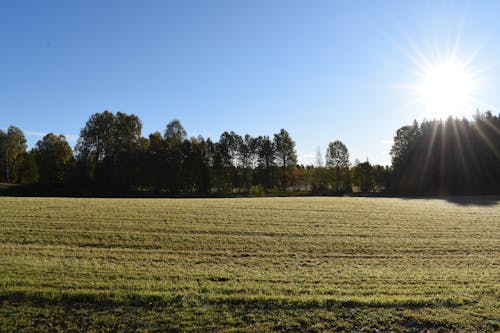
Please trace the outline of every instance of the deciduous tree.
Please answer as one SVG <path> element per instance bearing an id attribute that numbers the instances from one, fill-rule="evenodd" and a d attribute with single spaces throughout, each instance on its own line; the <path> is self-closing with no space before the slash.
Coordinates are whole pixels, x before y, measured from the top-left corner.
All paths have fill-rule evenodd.
<path id="1" fill-rule="evenodd" d="M 277 164 L 281 169 L 282 177 L 282 188 L 284 192 L 288 184 L 288 174 L 290 170 L 296 167 L 297 161 L 297 157 L 295 149 L 295 143 L 289 134 L 285 129 L 281 129 L 279 133 L 275 134 L 273 143 L 275 148 L 276 153 L 275 156 Z"/>
<path id="2" fill-rule="evenodd" d="M 338 193 L 347 189 L 347 184 L 349 184 L 349 155 L 347 147 L 344 143 L 339 140 L 329 143 L 327 150 L 325 159 L 327 168 L 334 170 L 335 187 L 335 191 Z"/>
<path id="3" fill-rule="evenodd" d="M 69 166 L 73 158 L 72 150 L 67 141 L 64 135 L 56 135 L 50 132 L 37 142 L 34 151 L 35 151 L 40 183 L 53 186 L 60 186 L 64 184 L 65 176 Z"/>

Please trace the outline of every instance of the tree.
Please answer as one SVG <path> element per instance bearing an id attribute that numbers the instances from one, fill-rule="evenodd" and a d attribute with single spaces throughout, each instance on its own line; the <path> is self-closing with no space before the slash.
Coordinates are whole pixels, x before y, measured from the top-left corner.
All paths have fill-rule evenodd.
<path id="1" fill-rule="evenodd" d="M 165 183 L 164 178 L 162 171 L 162 164 L 164 161 L 164 157 L 165 150 L 163 138 L 159 131 L 149 134 L 149 144 L 147 150 L 146 157 L 146 169 L 141 171 L 145 174 L 143 177 L 144 181 L 144 185 L 146 185 L 153 189 L 155 192 L 159 191 L 163 184 Z"/>
<path id="2" fill-rule="evenodd" d="M 371 165 L 368 161 L 361 163 L 356 163 L 352 170 L 352 176 L 354 185 L 358 186 L 359 190 L 362 192 L 368 192 L 373 190 L 375 185 L 374 173 Z"/>
<path id="3" fill-rule="evenodd" d="M 183 176 L 183 167 L 184 159 L 183 144 L 187 139 L 187 134 L 184 128 L 181 124 L 179 120 L 175 119 L 167 124 L 164 136 L 164 162 L 162 162 L 163 166 L 163 172 L 165 173 L 166 187 L 170 192 L 176 193 L 181 191 L 185 186 Z"/>
<path id="4" fill-rule="evenodd" d="M 494 116 L 490 111 L 483 114 L 477 113 L 472 120 L 449 118 L 445 120 L 423 121 L 420 125 L 416 122 L 409 126 L 404 126 L 397 131 L 392 150 L 392 190 L 401 193 L 422 193 L 445 194 L 474 193 L 497 193 L 500 186 L 500 125 L 500 116 Z"/>
<path id="5" fill-rule="evenodd" d="M 166 141 L 170 144 L 176 145 L 180 145 L 183 141 L 187 139 L 187 133 L 182 125 L 178 119 L 173 120 L 167 124 L 164 136 Z"/>
<path id="6" fill-rule="evenodd" d="M 307 188 L 313 193 L 320 194 L 325 194 L 328 190 L 328 175 L 327 171 L 329 171 L 324 167 L 319 167 L 312 165 L 310 165 L 303 169 L 304 184 L 305 183 Z"/>
<path id="7" fill-rule="evenodd" d="M 108 170 L 111 170 L 111 174 L 107 173 L 112 181 L 112 186 L 115 191 L 123 192 L 127 192 L 138 185 L 138 181 L 142 178 L 137 170 L 138 166 L 142 165 L 141 161 L 143 148 L 141 145 L 143 143 L 141 134 L 142 128 L 142 123 L 136 115 L 128 115 L 124 113 L 117 112 L 114 118 L 113 135 L 113 143 L 114 147 L 112 153 L 112 159 L 109 161 Z"/>
<path id="8" fill-rule="evenodd" d="M 242 137 L 232 131 L 230 132 L 225 131 L 221 135 L 218 142 L 214 145 L 214 158 L 213 162 L 214 174 L 214 182 L 219 190 L 225 192 L 230 191 L 232 187 L 237 187 L 241 189 L 242 184 L 241 177 L 238 176 L 237 167 L 241 162 L 240 155 L 240 147 L 243 143 Z"/>
<path id="9" fill-rule="evenodd" d="M 419 125 L 415 120 L 412 125 L 404 126 L 397 130 L 396 136 L 394 138 L 394 143 L 390 152 L 392 159 L 392 166 L 394 173 L 394 179 L 393 188 L 398 191 L 407 186 L 410 181 L 415 184 L 415 174 L 411 174 L 408 170 L 411 165 L 410 161 L 412 161 L 415 150 L 416 144 L 421 134 L 421 130 Z"/>
<path id="10" fill-rule="evenodd" d="M 77 159 L 87 161 L 91 160 L 91 155 L 94 157 L 93 160 L 98 161 L 102 161 L 106 158 L 112 156 L 115 145 L 114 139 L 115 125 L 115 116 L 110 112 L 106 110 L 102 113 L 94 113 L 86 123 L 85 127 L 81 129 L 80 134 L 75 150 Z"/>
<path id="11" fill-rule="evenodd" d="M 140 146 L 142 125 L 140 119 L 134 115 L 129 115 L 119 112 L 115 115 L 107 110 L 102 113 L 96 113 L 92 115 L 80 132 L 80 136 L 75 149 L 78 168 L 82 170 L 81 174 L 84 175 L 81 183 L 91 183 L 101 191 L 114 191 L 123 192 L 128 191 L 138 178 L 136 174 L 136 166 L 139 164 L 137 150 Z"/>
<path id="12" fill-rule="evenodd" d="M 299 188 L 301 184 L 306 184 L 306 190 L 322 193 L 332 190 L 339 192 L 352 190 L 351 182 L 362 191 L 375 191 L 432 194 L 498 194 L 500 190 L 500 117 L 489 112 L 475 114 L 472 119 L 460 119 L 432 120 L 401 127 L 397 130 L 391 151 L 392 167 L 357 162 L 350 170 L 348 148 L 339 140 L 329 143 L 325 156 L 326 167 L 323 166 L 319 147 L 316 156 L 316 166 L 298 166 L 295 145 L 287 131 L 283 129 L 271 139 L 267 136 L 252 137 L 249 133 L 243 137 L 232 131 L 223 132 L 216 144 L 200 136 L 189 139 L 179 120 L 173 120 L 166 126 L 164 133 L 156 132 L 145 138 L 141 136 L 142 124 L 138 116 L 106 111 L 91 116 L 82 129 L 75 150 L 77 160 L 72 160 L 72 151 L 64 136 L 52 134 L 45 135 L 30 152 L 26 152 L 26 140 L 21 130 L 12 126 L 5 132 L 0 130 L 0 182 L 31 184 L 38 182 L 49 187 L 64 185 L 64 189 L 76 193 L 101 193 L 126 194 L 130 191 L 154 191 L 158 193 L 208 193 L 214 190 L 229 193 L 236 189 L 261 194 L 266 190 L 276 191 L 280 185 L 284 192 L 290 187 Z"/>
<path id="13" fill-rule="evenodd" d="M 306 173 L 307 175 L 306 179 L 307 183 L 310 187 L 313 193 L 326 193 L 328 190 L 328 170 L 324 166 L 323 160 L 321 152 L 319 145 L 316 150 L 315 165 L 308 168 Z"/>
<path id="14" fill-rule="evenodd" d="M 275 165 L 275 155 L 276 151 L 273 143 L 268 136 L 259 136 L 256 140 L 256 146 L 258 157 L 258 166 L 265 169 L 268 169 Z"/>
<path id="15" fill-rule="evenodd" d="M 257 164 L 254 176 L 255 176 L 255 183 L 263 185 L 264 188 L 269 189 L 274 186 L 274 175 L 273 171 L 275 167 L 275 147 L 273 143 L 268 136 L 260 136 L 254 139 L 254 143 L 257 160 Z"/>
<path id="16" fill-rule="evenodd" d="M 229 132 L 226 131 L 221 134 L 218 145 L 222 160 L 224 166 L 229 167 L 235 167 L 239 164 L 240 160 L 240 146 L 242 145 L 243 141 L 241 137 L 233 131 Z"/>
<path id="17" fill-rule="evenodd" d="M 22 160 L 26 153 L 26 140 L 23 132 L 18 128 L 14 126 L 10 126 L 7 130 L 7 132 L 0 131 L 0 181 L 10 182 L 14 183 L 19 182 L 19 176 L 18 171 L 19 167 L 22 163 Z"/>
<path id="18" fill-rule="evenodd" d="M 24 184 L 33 184 L 38 183 L 39 179 L 39 174 L 38 167 L 36 159 L 36 153 L 33 149 L 29 152 L 22 154 L 24 155 L 21 159 L 22 161 L 19 166 L 19 172 L 18 170 L 19 178 L 19 183 Z"/>
<path id="19" fill-rule="evenodd" d="M 72 151 L 64 135 L 56 135 L 52 133 L 49 133 L 36 143 L 35 150 L 37 164 L 40 177 L 39 181 L 41 184 L 53 186 L 59 186 L 64 184 L 65 176 L 73 157 Z"/>
<path id="20" fill-rule="evenodd" d="M 115 146 L 115 153 L 120 152 L 128 152 L 133 150 L 137 148 L 140 143 L 142 127 L 142 123 L 139 118 L 135 115 L 128 115 L 124 113 L 118 112 L 115 116 L 113 128 L 113 142 Z"/>
<path id="21" fill-rule="evenodd" d="M 407 160 L 408 156 L 412 149 L 413 145 L 416 141 L 420 133 L 420 129 L 419 125 L 415 120 L 412 125 L 408 126 L 404 126 L 397 130 L 396 135 L 394 138 L 394 143 L 391 149 L 390 154 L 392 158 L 392 163 L 394 168 L 397 169 L 404 165 Z"/>
<path id="22" fill-rule="evenodd" d="M 250 135 L 246 134 L 239 144 L 239 152 L 241 176 L 242 182 L 248 192 L 250 190 L 252 183 L 252 171 L 256 164 L 257 158 L 257 140 Z"/>
<path id="23" fill-rule="evenodd" d="M 346 186 L 349 182 L 348 179 L 349 175 L 348 171 L 349 167 L 349 154 L 346 145 L 339 140 L 329 143 L 327 150 L 325 159 L 327 168 L 335 170 L 335 190 L 338 194 L 341 190 L 341 183 L 342 185 L 342 190 L 346 190 Z"/>
<path id="24" fill-rule="evenodd" d="M 208 193 L 210 190 L 210 171 L 209 167 L 210 155 L 210 149 L 207 143 L 201 135 L 195 138 L 192 138 L 188 141 L 184 141 L 184 151 L 185 159 L 183 168 L 186 179 L 186 184 L 190 187 L 185 189 L 199 193 Z"/>
<path id="25" fill-rule="evenodd" d="M 7 135 L 4 131 L 0 130 L 0 182 L 8 182 L 9 166 L 7 144 Z"/>
<path id="26" fill-rule="evenodd" d="M 275 157 L 277 164 L 281 168 L 282 178 L 282 188 L 284 192 L 288 183 L 288 173 L 291 169 L 295 167 L 297 163 L 297 158 L 295 150 L 295 142 L 291 138 L 289 134 L 285 129 L 281 129 L 280 132 L 274 135 L 274 141 L 273 141 L 276 153 Z"/>
<path id="27" fill-rule="evenodd" d="M 321 147 L 317 146 L 315 158 L 315 167 L 323 167 L 323 160 L 320 148 Z"/>

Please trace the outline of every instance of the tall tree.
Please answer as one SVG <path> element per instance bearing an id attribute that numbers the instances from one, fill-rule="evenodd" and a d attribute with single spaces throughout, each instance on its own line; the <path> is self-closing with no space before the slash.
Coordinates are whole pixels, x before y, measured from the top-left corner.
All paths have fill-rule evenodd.
<path id="1" fill-rule="evenodd" d="M 282 188 L 284 192 L 288 184 L 288 180 L 289 172 L 295 168 L 297 163 L 297 158 L 295 150 L 295 143 L 289 134 L 285 129 L 281 129 L 280 132 L 274 135 L 274 141 L 273 141 L 276 153 L 275 157 L 278 165 L 281 169 L 282 177 Z"/>
<path id="2" fill-rule="evenodd" d="M 341 184 L 342 186 L 342 190 L 346 190 L 346 186 L 349 182 L 348 179 L 349 175 L 348 171 L 349 165 L 349 155 L 347 147 L 344 143 L 339 140 L 329 143 L 325 157 L 326 163 L 327 168 L 334 170 L 335 174 L 335 190 L 338 194 L 341 190 Z"/>
<path id="3" fill-rule="evenodd" d="M 183 141 L 187 139 L 187 133 L 182 125 L 178 119 L 173 120 L 167 124 L 164 136 L 165 136 L 165 140 L 170 144 L 178 145 L 182 144 Z"/>
<path id="4" fill-rule="evenodd" d="M 320 147 L 318 145 L 316 149 L 315 162 L 315 167 L 323 167 L 323 160 Z"/>
<path id="5" fill-rule="evenodd" d="M 140 143 L 142 127 L 142 123 L 139 118 L 135 115 L 128 115 L 118 111 L 116 115 L 115 115 L 113 132 L 114 136 L 113 141 L 117 151 L 130 151 L 136 149 Z"/>
<path id="6" fill-rule="evenodd" d="M 356 163 L 352 170 L 352 176 L 354 185 L 358 187 L 361 192 L 368 192 L 373 190 L 375 185 L 375 178 L 374 171 L 369 161 L 361 163 Z"/>
<path id="7" fill-rule="evenodd" d="M 257 160 L 257 140 L 250 135 L 246 134 L 240 143 L 239 150 L 239 154 L 241 170 L 241 176 L 243 185 L 245 186 L 247 191 L 249 191 L 251 187 L 252 183 L 252 171 L 256 164 Z"/>
<path id="8" fill-rule="evenodd" d="M 411 174 L 408 169 L 411 165 L 411 161 L 414 155 L 416 144 L 421 135 L 421 129 L 419 125 L 415 120 L 412 125 L 404 126 L 397 130 L 396 136 L 394 138 L 394 143 L 390 152 L 392 159 L 392 166 L 394 173 L 394 182 L 392 185 L 394 190 L 398 191 L 409 184 L 410 180 L 414 185 L 416 177 L 415 174 Z"/>
<path id="9" fill-rule="evenodd" d="M 32 148 L 32 150 L 23 154 L 24 156 L 20 159 L 22 160 L 19 166 L 18 171 L 19 179 L 19 183 L 24 184 L 35 184 L 39 182 L 39 175 L 38 166 L 36 158 L 36 153 Z"/>
<path id="10" fill-rule="evenodd" d="M 19 176 L 18 171 L 19 167 L 22 163 L 22 160 L 26 153 L 26 140 L 23 132 L 18 128 L 14 126 L 10 126 L 7 130 L 7 132 L 0 131 L 0 176 L 1 181 L 10 182 L 14 183 L 19 182 Z"/>
<path id="11" fill-rule="evenodd" d="M 268 136 L 260 136 L 254 139 L 254 143 L 257 161 L 256 160 L 257 165 L 254 173 L 255 183 L 262 185 L 264 188 L 268 190 L 274 186 L 274 173 L 273 171 L 275 167 L 275 148 L 273 143 Z"/>
<path id="12" fill-rule="evenodd" d="M 215 183 L 219 191 L 229 191 L 233 187 L 241 187 L 241 180 L 238 176 L 237 170 L 236 168 L 240 162 L 239 150 L 242 143 L 242 137 L 232 131 L 230 132 L 225 131 L 221 135 L 218 142 L 215 144 L 214 159 L 214 173 Z"/>
<path id="13" fill-rule="evenodd" d="M 35 146 L 36 158 L 38 168 L 40 177 L 39 180 L 43 185 L 59 186 L 64 184 L 65 176 L 73 157 L 72 151 L 64 135 L 56 135 L 52 133 L 49 133 L 39 140 Z"/>
<path id="14" fill-rule="evenodd" d="M 115 119 L 114 114 L 106 110 L 102 113 L 96 113 L 92 115 L 80 132 L 80 136 L 75 149 L 77 158 L 80 160 L 90 160 L 92 156 L 95 161 L 102 161 L 106 158 L 112 156 L 115 145 L 114 139 L 115 135 Z"/>
<path id="15" fill-rule="evenodd" d="M 394 145 L 391 151 L 393 159 L 392 190 L 403 193 L 422 193 L 445 194 L 474 193 L 498 193 L 500 185 L 500 116 L 495 116 L 490 111 L 483 114 L 477 113 L 471 120 L 465 119 L 457 119 L 450 117 L 445 120 L 433 120 L 402 127 L 397 132 Z"/>
<path id="16" fill-rule="evenodd" d="M 133 115 L 129 115 L 119 112 L 115 115 L 107 110 L 102 113 L 97 113 L 92 115 L 80 132 L 80 137 L 75 148 L 77 161 L 79 168 L 83 170 L 88 182 L 92 183 L 102 191 L 128 191 L 135 181 L 136 177 L 135 170 L 138 163 L 136 149 L 140 146 L 142 124 L 137 116 Z"/>
<path id="17" fill-rule="evenodd" d="M 146 170 L 140 170 L 144 173 L 143 178 L 145 178 L 145 185 L 158 192 L 165 183 L 164 179 L 165 179 L 163 172 L 163 166 L 165 155 L 165 147 L 163 139 L 161 133 L 157 131 L 149 135 L 149 144 L 147 149 L 146 166 Z"/>
<path id="18" fill-rule="evenodd" d="M 165 151 L 164 160 L 165 164 L 163 169 L 165 173 L 166 187 L 170 192 L 176 193 L 181 191 L 185 187 L 183 171 L 184 155 L 184 150 L 183 145 L 187 138 L 187 134 L 184 128 L 181 124 L 179 120 L 175 119 L 167 124 L 164 136 L 164 141 Z"/>
<path id="19" fill-rule="evenodd" d="M 128 192 L 134 187 L 138 185 L 138 180 L 142 178 L 137 169 L 142 163 L 141 160 L 143 153 L 147 148 L 142 146 L 145 142 L 141 135 L 142 127 L 142 123 L 136 115 L 128 115 L 117 111 L 114 121 L 113 141 L 114 145 L 113 154 L 113 159 L 111 168 L 113 171 L 113 187 L 121 192 Z"/>
<path id="20" fill-rule="evenodd" d="M 187 187 L 186 190 L 204 194 L 209 192 L 210 190 L 209 149 L 207 143 L 202 136 L 197 136 L 199 137 L 189 139 L 184 141 L 184 154 L 185 158 L 183 170 L 184 170 Z"/>
<path id="21" fill-rule="evenodd" d="M 8 157 L 9 157 L 7 149 L 7 135 L 4 131 L 0 129 L 0 182 L 8 182 L 7 177 L 9 173 L 8 168 L 9 168 Z"/>

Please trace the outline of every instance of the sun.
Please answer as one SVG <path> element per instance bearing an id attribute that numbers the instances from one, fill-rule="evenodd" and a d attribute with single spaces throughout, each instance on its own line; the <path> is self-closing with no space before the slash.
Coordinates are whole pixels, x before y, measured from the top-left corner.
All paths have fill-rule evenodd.
<path id="1" fill-rule="evenodd" d="M 477 88 L 477 84 L 474 76 L 471 71 L 467 68 L 466 63 L 461 62 L 454 58 L 442 62 L 433 64 L 429 64 L 423 68 L 421 73 L 422 83 L 417 86 L 417 92 L 418 98 L 424 106 L 426 114 L 433 117 L 442 118 L 449 116 L 461 116 L 472 113 L 475 109 L 473 93 Z"/>

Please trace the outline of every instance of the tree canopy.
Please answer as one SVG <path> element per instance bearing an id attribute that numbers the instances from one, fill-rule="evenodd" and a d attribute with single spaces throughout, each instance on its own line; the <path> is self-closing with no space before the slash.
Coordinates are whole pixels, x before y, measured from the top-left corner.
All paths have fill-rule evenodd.
<path id="1" fill-rule="evenodd" d="M 344 143 L 339 140 L 330 143 L 328 146 L 325 159 L 327 168 L 334 169 L 335 187 L 336 192 L 345 191 L 348 185 L 348 175 L 347 175 L 349 167 L 349 155 L 347 147 Z"/>
<path id="2" fill-rule="evenodd" d="M 66 173 L 68 171 L 73 158 L 73 152 L 64 135 L 56 135 L 52 133 L 49 133 L 42 138 L 42 140 L 38 141 L 34 149 L 37 163 L 37 167 L 39 174 L 39 182 L 46 185 L 53 185 L 58 186 L 64 184 Z"/>
<path id="3" fill-rule="evenodd" d="M 295 143 L 288 131 L 283 129 L 271 136 L 266 135 L 254 136 L 249 134 L 241 135 L 232 131 L 224 131 L 216 142 L 200 136 L 190 138 L 179 120 L 175 119 L 167 124 L 163 133 L 155 132 L 143 138 L 141 120 L 135 115 L 105 111 L 92 115 L 81 130 L 74 153 L 64 136 L 50 133 L 37 142 L 34 148 L 28 151 L 24 134 L 19 128 L 12 126 L 5 132 L 0 130 L 0 182 L 35 184 L 48 189 L 55 188 L 62 189 L 62 193 L 84 194 L 149 195 L 231 194 L 244 193 L 283 193 L 291 191 L 331 194 L 355 191 L 368 192 L 372 191 L 400 194 L 500 193 L 500 117 L 489 112 L 476 114 L 472 119 L 456 119 L 416 121 L 397 130 L 391 151 L 392 166 L 373 165 L 369 162 L 357 162 L 351 167 L 348 147 L 340 140 L 331 141 L 326 150 L 324 167 L 318 147 L 317 165 L 298 165 Z"/>

